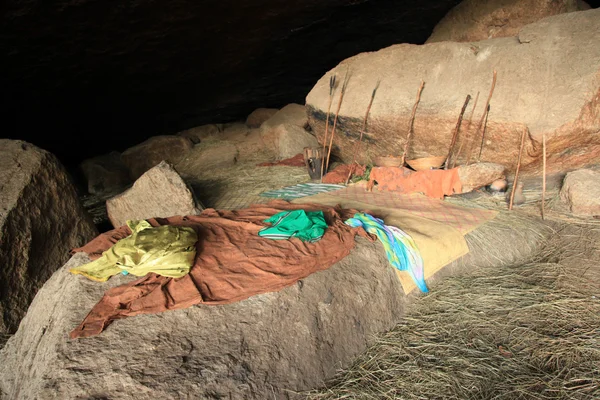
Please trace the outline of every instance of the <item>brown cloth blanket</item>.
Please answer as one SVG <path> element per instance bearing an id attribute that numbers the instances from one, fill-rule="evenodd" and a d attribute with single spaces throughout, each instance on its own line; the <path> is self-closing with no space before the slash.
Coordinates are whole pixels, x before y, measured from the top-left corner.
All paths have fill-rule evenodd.
<path id="1" fill-rule="evenodd" d="M 349 254 L 355 243 L 354 238 L 357 234 L 373 240 L 362 228 L 352 228 L 342 222 L 353 215 L 356 211 L 318 205 L 292 204 L 278 199 L 267 204 L 258 204 L 236 211 L 207 209 L 197 216 L 159 218 L 147 220 L 154 226 L 167 224 L 193 227 L 197 232 L 199 238 L 195 263 L 188 275 L 175 279 L 151 273 L 127 284 L 108 290 L 79 326 L 71 332 L 70 337 L 75 338 L 92 336 L 100 333 L 114 320 L 145 313 L 153 313 L 184 308 L 201 303 L 214 305 L 236 302 L 257 294 L 280 290 L 315 272 L 326 269 Z M 307 211 L 323 210 L 328 227 L 322 239 L 314 243 L 306 243 L 296 238 L 278 241 L 259 237 L 257 232 L 266 225 L 262 221 L 281 211 L 303 209 Z M 119 240 L 131 234 L 128 227 L 124 226 L 101 235 L 83 247 L 73 252 L 86 252 L 93 258 L 97 258 Z"/>

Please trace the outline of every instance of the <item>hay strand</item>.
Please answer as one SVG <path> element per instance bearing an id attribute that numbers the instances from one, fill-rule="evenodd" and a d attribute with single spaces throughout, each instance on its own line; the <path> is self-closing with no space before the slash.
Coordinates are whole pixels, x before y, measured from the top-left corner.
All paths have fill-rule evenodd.
<path id="1" fill-rule="evenodd" d="M 422 91 L 424 87 L 425 82 L 422 80 L 419 88 L 409 121 L 407 136 L 406 141 L 403 152 L 400 165 L 404 167 L 406 157 L 408 152 L 409 144 L 414 132 L 414 122 L 418 105 L 420 101 Z"/>
<path id="2" fill-rule="evenodd" d="M 592 270 L 585 265 L 599 265 L 598 239 L 600 231 L 577 227 L 561 227 L 545 241 L 543 248 L 528 260 L 496 267 L 479 268 L 438 283 L 430 294 L 414 299 L 404 320 L 391 331 L 376 337 L 372 345 L 323 389 L 309 393 L 309 399 L 405 399 L 412 400 L 435 399 L 487 399 L 491 400 L 536 399 L 540 400 L 559 399 L 569 400 L 598 398 L 600 394 L 600 373 L 597 367 L 600 363 L 600 332 L 598 319 L 600 304 L 597 294 L 600 289 L 599 269 Z"/>

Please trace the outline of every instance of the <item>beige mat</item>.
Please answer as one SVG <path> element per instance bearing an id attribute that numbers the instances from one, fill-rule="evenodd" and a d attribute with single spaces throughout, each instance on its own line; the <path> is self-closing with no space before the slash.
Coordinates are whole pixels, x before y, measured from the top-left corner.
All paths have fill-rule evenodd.
<path id="1" fill-rule="evenodd" d="M 383 219 L 387 225 L 397 226 L 413 238 L 423 258 L 424 264 L 424 275 L 426 280 L 432 276 L 446 265 L 468 253 L 469 249 L 462 233 L 453 226 L 421 217 L 405 211 L 361 202 L 342 197 L 324 193 L 291 201 L 296 204 L 309 203 L 321 204 L 331 206 L 340 205 L 344 208 L 351 208 L 366 212 Z M 396 270 L 405 294 L 412 292 L 416 286 L 407 272 Z"/>

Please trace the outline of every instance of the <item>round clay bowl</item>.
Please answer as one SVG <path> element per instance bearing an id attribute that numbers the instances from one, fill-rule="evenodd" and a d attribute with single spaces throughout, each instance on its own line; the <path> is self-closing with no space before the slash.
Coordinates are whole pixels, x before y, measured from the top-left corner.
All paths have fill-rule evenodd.
<path id="1" fill-rule="evenodd" d="M 400 167 L 401 165 L 401 161 L 402 161 L 401 157 L 387 156 L 380 156 L 374 158 L 374 162 L 376 166 L 381 167 Z"/>
<path id="2" fill-rule="evenodd" d="M 409 166 L 416 171 L 423 170 L 436 169 L 440 168 L 443 164 L 447 156 L 431 156 L 433 157 L 428 157 L 411 160 L 406 161 Z"/>

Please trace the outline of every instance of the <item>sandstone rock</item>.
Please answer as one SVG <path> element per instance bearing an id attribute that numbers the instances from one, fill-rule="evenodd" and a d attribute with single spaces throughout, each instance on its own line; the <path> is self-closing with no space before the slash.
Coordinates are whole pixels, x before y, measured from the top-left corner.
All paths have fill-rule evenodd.
<path id="1" fill-rule="evenodd" d="M 306 103 L 311 127 L 319 139 L 323 137 L 329 93 L 329 79 L 334 73 L 341 80 L 349 67 L 351 75 L 342 106 L 333 152 L 347 162 L 351 160 L 355 141 L 359 136 L 369 98 L 377 81 L 382 79 L 370 113 L 368 132 L 364 138 L 365 150 L 359 154 L 358 163 L 369 163 L 377 156 L 402 154 L 410 115 L 421 78 L 426 82 L 414 123 L 414 134 L 408 157 L 440 156 L 447 154 L 455 124 L 466 95 L 480 95 L 471 125 L 469 119 L 473 100 L 467 110 L 456 149 L 469 137 L 474 138 L 491 83 L 493 69 L 497 70 L 498 80 L 492 100 L 481 161 L 499 163 L 513 171 L 516 166 L 521 134 L 526 127 L 529 131 L 523 158 L 523 173 L 540 173 L 541 137 L 546 133 L 547 139 L 549 173 L 595 163 L 600 156 L 600 81 L 598 77 L 600 62 L 600 9 L 551 16 L 522 28 L 518 38 L 500 38 L 472 43 L 441 42 L 424 45 L 396 45 L 376 52 L 360 54 L 346 60 L 322 77 L 306 98 Z M 457 165 L 465 162 L 469 146 L 473 147 L 471 160 L 478 159 L 479 141 L 476 137 L 471 143 L 467 142 Z"/>
<path id="2" fill-rule="evenodd" d="M 157 165 L 163 160 L 173 164 L 178 163 L 193 146 L 192 142 L 187 138 L 179 136 L 173 136 L 166 135 L 162 136 L 155 136 L 135 146 L 128 149 L 122 153 L 122 159 L 125 165 L 129 168 L 131 177 L 135 180 L 151 168 Z"/>
<path id="3" fill-rule="evenodd" d="M 265 129 L 261 130 L 261 136 L 263 141 L 268 149 L 275 153 L 277 159 L 282 159 L 289 158 L 303 152 L 304 147 L 314 147 L 318 146 L 317 139 L 303 128 L 295 125 L 287 124 L 281 124 L 276 127 L 271 129 Z"/>
<path id="4" fill-rule="evenodd" d="M 199 306 L 152 315 L 141 315 L 116 321 L 98 337 L 69 341 L 68 334 L 82 319 L 108 288 L 119 285 L 134 278 L 117 275 L 104 283 L 97 283 L 68 273 L 68 269 L 90 261 L 85 255 L 78 253 L 46 283 L 33 302 L 19 330 L 0 352 L 0 390 L 7 398 L 40 399 L 50 398 L 71 399 L 75 398 L 158 399 L 172 398 L 215 399 L 279 399 L 296 398 L 289 393 L 321 387 L 338 369 L 346 366 L 366 348 L 376 334 L 391 329 L 409 309 L 411 299 L 403 295 L 396 276 L 388 263 L 381 245 L 359 238 L 351 254 L 327 270 L 312 275 L 292 286 L 275 293 L 259 295 L 237 303 L 221 306 Z M 538 219 L 504 213 L 497 216 L 508 229 L 498 230 L 495 224 L 485 224 L 478 229 L 477 238 L 489 238 L 484 246 L 473 246 L 470 253 L 445 268 L 429 280 L 430 288 L 435 292 L 435 282 L 445 277 L 482 267 L 491 268 L 500 265 L 511 265 L 531 259 L 555 232 Z M 521 223 L 527 218 L 533 229 L 521 229 L 515 220 Z"/>
<path id="5" fill-rule="evenodd" d="M 484 186 L 490 185 L 491 183 L 504 177 L 505 168 L 503 165 L 492 163 L 475 163 L 470 165 L 458 167 L 458 172 L 462 187 L 462 192 L 465 193 Z"/>
<path id="6" fill-rule="evenodd" d="M 568 173 L 565 177 L 560 193 L 560 197 L 568 206 L 572 213 L 582 215 L 595 216 L 600 215 L 600 172 L 588 169 L 584 169 Z"/>
<path id="7" fill-rule="evenodd" d="M 194 215 L 200 213 L 201 209 L 197 203 L 193 194 L 186 184 L 171 165 L 163 161 L 142 175 L 133 185 L 130 189 L 110 199 L 106 203 L 108 217 L 114 227 L 119 227 L 125 225 L 127 220 L 137 220 L 155 217 L 167 217 L 177 215 Z"/>
<path id="8" fill-rule="evenodd" d="M 556 1 L 536 0 L 463 0 L 449 12 L 436 26 L 426 43 L 446 41 L 465 42 L 477 41 L 500 37 L 517 36 L 521 27 L 547 17 L 559 14 L 590 9 L 588 4 L 580 0 L 560 0 Z"/>
<path id="9" fill-rule="evenodd" d="M 88 187 L 89 194 L 96 194 L 113 191 L 126 186 L 132 182 L 127 168 L 122 162 L 120 153 L 116 152 L 111 153 L 86 160 L 82 163 L 80 167 L 86 179 Z"/>
<path id="10" fill-rule="evenodd" d="M 52 154 L 23 141 L 0 139 L 0 332 L 15 332 L 29 305 L 38 290 L 43 284 L 69 257 L 69 252 L 72 248 L 79 247 L 97 235 L 97 231 L 91 220 L 81 207 L 77 194 L 64 168 Z"/>
<path id="11" fill-rule="evenodd" d="M 250 114 L 249 114 L 246 120 L 246 125 L 251 128 L 256 128 L 260 127 L 263 123 L 275 115 L 279 110 L 270 108 L 259 108 L 255 110 Z"/>
<path id="12" fill-rule="evenodd" d="M 147 399 L 182 398 L 209 398 L 254 399 L 287 398 L 286 390 L 305 390 L 317 387 L 364 349 L 374 334 L 390 329 L 402 316 L 406 299 L 380 245 L 360 239 L 352 254 L 329 269 L 312 275 L 295 285 L 274 293 L 259 295 L 237 303 L 221 306 L 199 306 L 152 315 L 141 315 L 116 321 L 98 337 L 68 341 L 68 332 L 76 326 L 107 289 L 132 279 L 117 275 L 105 283 L 97 283 L 69 273 L 68 269 L 89 261 L 84 254 L 75 255 L 66 266 L 56 273 L 36 298 L 18 332 L 0 352 L 0 389 L 10 398 L 62 398 L 93 397 Z"/>
<path id="13" fill-rule="evenodd" d="M 197 144 L 202 140 L 211 137 L 216 136 L 222 131 L 222 127 L 216 124 L 209 124 L 187 129 L 176 134 L 179 136 L 184 137 L 190 140 L 193 144 Z"/>
<path id="14" fill-rule="evenodd" d="M 305 107 L 298 104 L 291 103 L 285 106 L 262 124 L 261 127 L 264 130 L 275 128 L 282 124 L 293 125 L 298 127 L 305 128 L 308 124 L 308 119 Z"/>
<path id="15" fill-rule="evenodd" d="M 225 168 L 233 166 L 237 161 L 238 151 L 236 146 L 229 141 L 216 139 L 205 141 L 194 147 L 176 166 L 177 171 L 186 178 L 202 175 L 204 171 L 217 168 Z"/>

